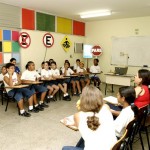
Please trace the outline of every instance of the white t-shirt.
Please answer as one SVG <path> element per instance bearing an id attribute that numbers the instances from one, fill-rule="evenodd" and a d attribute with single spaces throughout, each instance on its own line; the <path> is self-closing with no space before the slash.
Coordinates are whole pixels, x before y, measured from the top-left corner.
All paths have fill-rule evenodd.
<path id="1" fill-rule="evenodd" d="M 55 69 L 51 69 L 51 71 L 52 75 L 57 76 L 61 75 L 60 74 L 60 71 L 57 69 L 53 70 Z"/>
<path id="2" fill-rule="evenodd" d="M 0 77 L 0 81 L 3 81 L 4 76 L 1 72 Z"/>
<path id="3" fill-rule="evenodd" d="M 78 127 L 81 134 L 85 142 L 85 146 L 84 150 L 110 150 L 116 142 L 117 141 L 115 133 L 115 130 L 113 124 L 113 118 L 112 114 L 108 108 L 104 105 L 103 106 L 98 114 L 95 115 L 99 118 L 99 120 L 100 126 L 94 131 L 88 128 L 87 123 L 87 117 L 89 116 L 93 116 L 93 112 L 80 112 L 79 115 L 79 127 Z"/>
<path id="4" fill-rule="evenodd" d="M 51 70 L 47 70 L 43 69 L 41 71 L 41 75 L 42 79 L 45 75 L 45 77 L 50 77 L 52 74 Z"/>
<path id="5" fill-rule="evenodd" d="M 127 126 L 134 118 L 134 113 L 132 109 L 131 110 L 131 106 L 129 106 L 127 107 L 122 109 L 122 110 L 119 115 L 114 121 L 115 130 L 116 134 L 117 137 L 121 137 L 124 133 Z"/>
<path id="6" fill-rule="evenodd" d="M 73 69 L 76 70 L 78 69 L 76 68 L 80 67 L 76 64 L 75 63 Z"/>
<path id="7" fill-rule="evenodd" d="M 21 80 L 27 80 L 36 81 L 36 78 L 39 78 L 41 76 L 38 74 L 39 73 L 34 70 L 34 71 L 25 70 L 22 74 L 21 76 Z"/>
<path id="8" fill-rule="evenodd" d="M 94 66 L 94 65 L 90 67 L 90 72 L 95 73 L 100 73 L 100 66 Z"/>
<path id="9" fill-rule="evenodd" d="M 86 72 L 86 68 L 81 69 L 79 66 L 77 69 L 77 73 L 84 72 L 84 69 Z"/>
<path id="10" fill-rule="evenodd" d="M 69 76 L 75 72 L 70 68 L 69 67 L 66 73 L 66 76 Z M 65 68 L 63 68 L 62 72 L 64 75 L 65 69 Z"/>
<path id="11" fill-rule="evenodd" d="M 13 85 L 17 84 L 18 82 L 17 73 L 15 71 L 12 76 Z M 11 90 L 13 89 L 6 88 L 7 93 Z M 5 86 L 9 86 L 4 80 L 3 81 Z M 7 76 L 9 79 L 9 74 L 7 73 L 3 76 Z"/>

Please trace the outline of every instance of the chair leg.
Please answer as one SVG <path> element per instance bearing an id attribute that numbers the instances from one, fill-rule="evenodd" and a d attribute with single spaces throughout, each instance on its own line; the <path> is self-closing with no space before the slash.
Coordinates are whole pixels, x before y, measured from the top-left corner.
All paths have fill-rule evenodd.
<path id="1" fill-rule="evenodd" d="M 146 134 L 147 138 L 148 147 L 150 150 L 150 145 L 148 132 L 147 127 L 145 127 Z"/>
<path id="2" fill-rule="evenodd" d="M 2 104 L 3 106 L 3 99 L 4 101 L 3 97 L 4 99 L 3 94 L 3 90 L 1 90 L 1 96 Z"/>
<path id="3" fill-rule="evenodd" d="M 144 150 L 144 146 L 142 138 L 141 131 L 139 131 L 139 136 L 142 148 L 142 150 Z"/>
<path id="4" fill-rule="evenodd" d="M 5 113 L 7 110 L 8 105 L 9 101 L 9 98 L 7 98 L 6 108 L 5 109 Z"/>

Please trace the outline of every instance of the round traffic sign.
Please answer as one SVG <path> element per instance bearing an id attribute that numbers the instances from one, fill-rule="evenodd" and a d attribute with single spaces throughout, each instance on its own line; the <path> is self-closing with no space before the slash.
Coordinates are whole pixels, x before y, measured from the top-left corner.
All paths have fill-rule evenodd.
<path id="1" fill-rule="evenodd" d="M 93 46 L 92 50 L 92 54 L 95 56 L 100 56 L 102 54 L 102 50 L 100 46 L 98 45 L 94 45 L 96 46 Z"/>
<path id="2" fill-rule="evenodd" d="M 29 34 L 26 32 L 21 32 L 19 35 L 19 40 L 18 38 L 19 45 L 23 48 L 28 48 L 29 47 L 31 43 L 31 39 Z"/>
<path id="3" fill-rule="evenodd" d="M 54 38 L 50 33 L 46 33 L 43 37 L 43 43 L 45 47 L 49 48 L 53 46 L 54 42 Z"/>

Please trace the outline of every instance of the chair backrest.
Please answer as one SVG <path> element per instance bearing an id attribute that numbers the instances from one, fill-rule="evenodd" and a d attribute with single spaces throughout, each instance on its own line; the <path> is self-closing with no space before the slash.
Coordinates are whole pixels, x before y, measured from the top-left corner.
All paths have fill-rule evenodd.
<path id="1" fill-rule="evenodd" d="M 116 143 L 113 147 L 112 150 L 120 150 L 122 145 L 123 144 L 126 137 L 128 131 L 127 130 L 126 128 L 124 135 L 123 133 L 123 135 Z"/>

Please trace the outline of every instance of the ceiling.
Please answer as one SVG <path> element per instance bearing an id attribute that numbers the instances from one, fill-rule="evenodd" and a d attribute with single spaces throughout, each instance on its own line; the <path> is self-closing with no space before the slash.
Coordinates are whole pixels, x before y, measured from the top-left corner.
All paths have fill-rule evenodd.
<path id="1" fill-rule="evenodd" d="M 137 17 L 150 16 L 150 0 L 0 0 L 1 3 L 3 3 L 21 7 L 22 8 L 26 8 L 31 9 L 42 12 L 62 17 L 69 18 L 85 22 L 91 21 L 104 20 L 113 19 L 128 18 Z M 82 13 L 89 11 L 103 10 L 104 9 L 108 9 L 112 11 L 112 15 L 110 16 L 91 18 L 85 19 L 81 19 L 79 15 Z"/>

